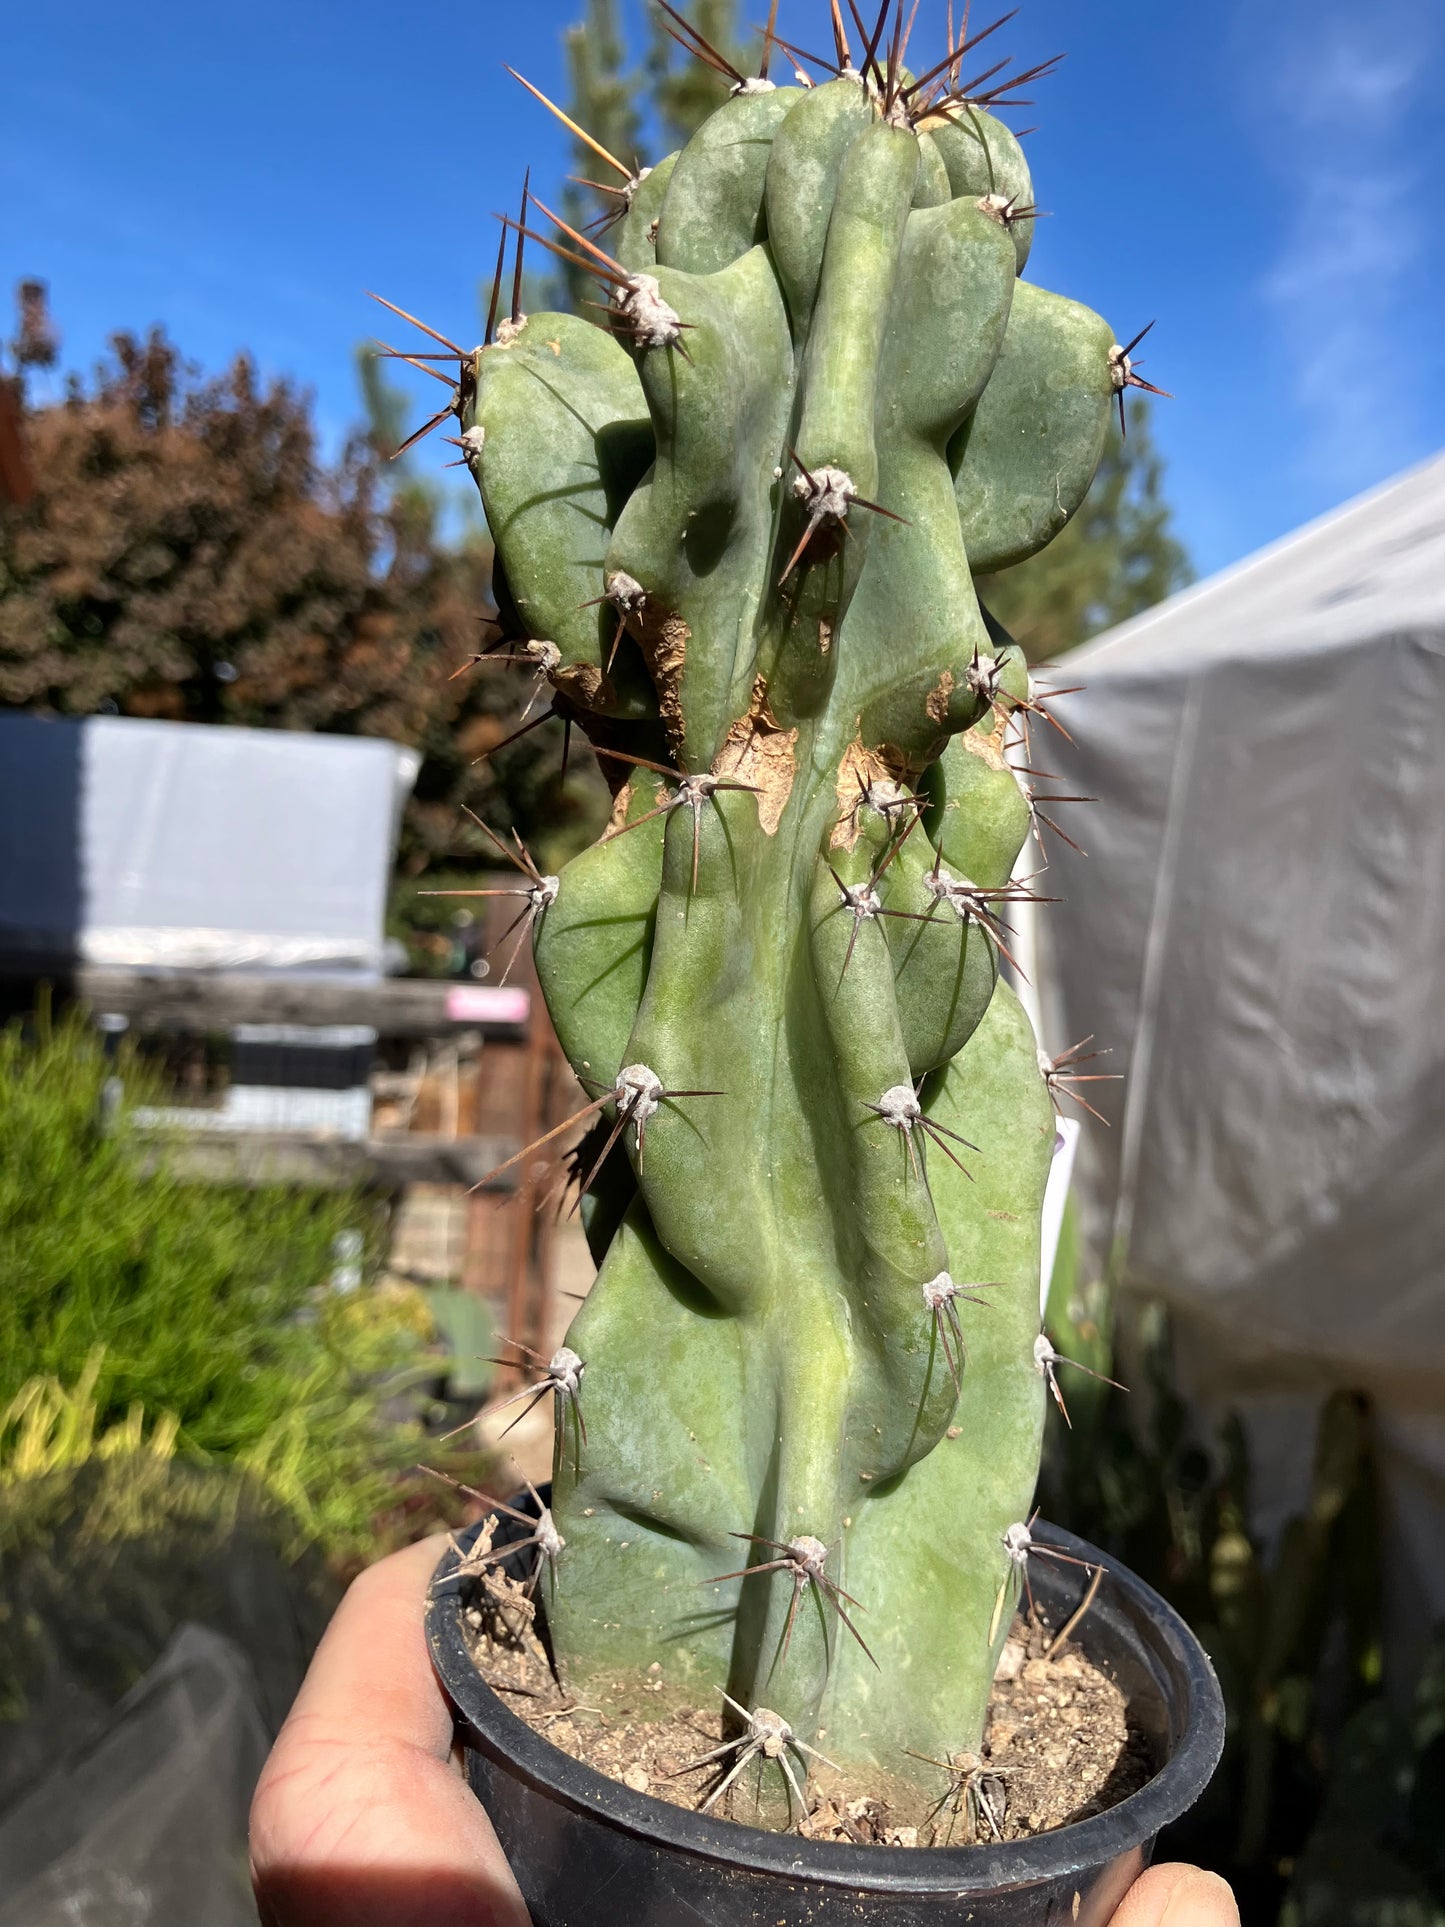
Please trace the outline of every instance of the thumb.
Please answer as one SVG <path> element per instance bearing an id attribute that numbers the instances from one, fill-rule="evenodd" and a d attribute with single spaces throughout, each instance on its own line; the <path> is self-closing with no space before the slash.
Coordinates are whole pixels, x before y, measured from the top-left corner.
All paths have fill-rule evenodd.
<path id="1" fill-rule="evenodd" d="M 1240 1916 L 1232 1890 L 1220 1876 L 1187 1864 L 1162 1864 L 1146 1871 L 1132 1886 L 1110 1922 L 1110 1927 L 1239 1927 Z"/>

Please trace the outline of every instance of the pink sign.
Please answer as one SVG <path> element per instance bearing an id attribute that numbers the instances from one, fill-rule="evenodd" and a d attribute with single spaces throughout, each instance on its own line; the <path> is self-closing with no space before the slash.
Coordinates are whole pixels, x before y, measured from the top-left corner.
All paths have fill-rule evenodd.
<path id="1" fill-rule="evenodd" d="M 451 1022 L 522 1025 L 530 1018 L 531 1001 L 530 992 L 524 988 L 460 984 L 448 985 L 446 996 L 446 1013 Z"/>

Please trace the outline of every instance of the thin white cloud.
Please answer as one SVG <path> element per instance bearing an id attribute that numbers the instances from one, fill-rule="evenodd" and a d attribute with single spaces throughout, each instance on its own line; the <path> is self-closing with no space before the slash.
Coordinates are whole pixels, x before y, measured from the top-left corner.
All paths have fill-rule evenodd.
<path id="1" fill-rule="evenodd" d="M 1300 21 L 1301 37 L 1287 48 L 1279 76 L 1281 107 L 1302 126 L 1326 127 L 1340 133 L 1342 120 L 1362 116 L 1379 125 L 1395 115 L 1419 74 L 1418 50 L 1423 37 L 1424 14 L 1402 38 L 1417 51 L 1409 54 L 1402 43 L 1381 44 L 1380 22 L 1374 17 L 1369 21 L 1357 10 L 1332 16 L 1328 12 Z"/>
<path id="2" fill-rule="evenodd" d="M 1273 200 L 1281 223 L 1280 247 L 1261 288 L 1293 375 L 1294 397 L 1305 423 L 1304 462 L 1317 479 L 1344 490 L 1364 486 L 1419 454 L 1409 407 L 1410 371 L 1400 365 L 1394 317 L 1430 238 L 1415 208 L 1424 197 L 1412 154 L 1410 117 L 1434 49 L 1428 0 L 1400 0 L 1362 12 L 1351 0 L 1324 0 L 1322 5 L 1287 4 L 1262 32 L 1257 7 L 1248 9 L 1252 72 L 1265 77 L 1252 106 L 1262 116 L 1262 158 L 1282 178 L 1284 193 Z"/>

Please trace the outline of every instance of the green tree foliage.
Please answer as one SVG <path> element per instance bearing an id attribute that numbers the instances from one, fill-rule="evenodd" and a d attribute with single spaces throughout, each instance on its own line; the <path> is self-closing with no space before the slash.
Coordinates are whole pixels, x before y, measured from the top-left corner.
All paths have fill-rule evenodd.
<path id="1" fill-rule="evenodd" d="M 711 113 L 729 97 L 730 84 L 724 76 L 683 52 L 663 23 L 663 16 L 654 12 L 643 72 L 649 107 L 659 124 L 665 152 L 681 146 Z M 679 7 L 705 41 L 737 72 L 757 72 L 758 46 L 741 38 L 739 0 L 692 0 L 692 4 Z"/>
<path id="2" fill-rule="evenodd" d="M 572 117 L 623 163 L 645 159 L 642 149 L 641 109 L 636 78 L 625 71 L 626 51 L 620 28 L 617 0 L 588 0 L 586 17 L 564 31 L 563 40 L 569 77 Z M 577 149 L 578 171 L 586 177 L 599 178 L 596 157 L 580 143 Z"/>
<path id="3" fill-rule="evenodd" d="M 626 71 L 626 50 L 621 33 L 617 0 L 588 0 L 585 17 L 563 31 L 569 86 L 569 110 L 572 118 L 623 164 L 646 164 L 636 77 Z M 583 184 L 590 181 L 617 188 L 621 179 L 584 143 L 574 139 L 572 146 L 574 176 L 565 187 L 561 203 L 569 224 L 580 229 L 595 220 L 616 199 Z M 542 304 L 585 313 L 582 305 L 594 292 L 587 276 L 571 264 L 557 263 L 559 287 L 547 289 Z"/>
<path id="4" fill-rule="evenodd" d="M 203 379 L 159 329 L 143 339 L 122 333 L 89 382 L 73 376 L 63 403 L 29 410 L 24 425 L 38 484 L 31 502 L 0 517 L 0 703 L 61 714 L 109 713 L 378 736 L 418 746 L 424 759 L 402 835 L 405 866 L 472 855 L 482 847 L 458 808 L 463 797 L 501 823 L 566 825 L 574 803 L 559 794 L 560 746 L 528 736 L 479 769 L 473 762 L 511 730 L 518 694 L 502 675 L 459 674 L 486 634 L 479 619 L 489 611 L 490 544 L 476 538 L 448 548 L 440 538 L 438 497 L 410 479 L 393 489 L 376 432 L 355 436 L 333 464 L 320 457 L 308 397 L 285 379 L 264 384 L 245 355 L 218 377 Z"/>
<path id="5" fill-rule="evenodd" d="M 1172 531 L 1172 513 L 1163 492 L 1164 463 L 1151 434 L 1148 405 L 1138 401 L 1130 407 L 1127 439 L 1112 431 L 1092 488 L 1075 517 L 1043 551 L 1013 568 L 979 581 L 980 596 L 1035 663 L 1054 659 L 1090 637 L 1159 602 L 1194 579 L 1187 553 Z"/>
<path id="6" fill-rule="evenodd" d="M 569 82 L 568 114 L 621 163 L 647 166 L 682 144 L 728 94 L 728 81 L 682 51 L 657 14 L 651 19 L 648 42 L 641 59 L 629 68 L 616 0 L 587 0 L 585 15 L 563 34 Z M 569 181 L 563 202 L 567 220 L 577 228 L 617 209 L 616 197 L 585 187 L 582 182 L 603 182 L 615 188 L 620 181 L 585 143 L 573 140 L 572 151 L 576 179 Z M 757 51 L 739 40 L 739 0 L 696 0 L 679 8 L 727 61 L 745 73 L 757 64 Z M 588 276 L 569 264 L 559 264 L 558 278 L 566 299 L 550 289 L 549 301 L 575 312 L 587 312 L 581 305 L 596 296 Z"/>
<path id="7" fill-rule="evenodd" d="M 622 162 L 649 164 L 660 154 L 681 146 L 730 92 L 727 78 L 683 53 L 660 11 L 650 19 L 648 43 L 640 62 L 629 68 L 616 0 L 586 0 L 585 16 L 563 32 L 570 86 L 569 115 Z M 687 0 L 678 8 L 715 50 L 740 73 L 756 67 L 758 46 L 739 34 L 739 0 Z M 582 143 L 574 148 L 580 174 L 597 179 L 596 156 Z"/>

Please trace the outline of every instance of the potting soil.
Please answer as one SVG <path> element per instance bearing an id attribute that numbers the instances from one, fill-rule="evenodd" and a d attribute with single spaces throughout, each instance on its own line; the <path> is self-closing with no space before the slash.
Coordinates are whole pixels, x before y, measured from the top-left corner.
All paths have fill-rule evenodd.
<path id="1" fill-rule="evenodd" d="M 841 1773 L 810 1758 L 806 1786 L 809 1810 L 796 1829 L 805 1837 L 898 1847 L 957 1846 L 1036 1835 L 1105 1810 L 1144 1785 L 1155 1770 L 1145 1738 L 1131 1722 L 1124 1694 L 1076 1647 L 1065 1642 L 1049 1657 L 1049 1632 L 1019 1618 L 1011 1631 L 995 1678 L 982 1753 L 940 1760 L 932 1794 L 898 1775 Z M 701 1809 L 737 1756 L 699 1764 L 737 1730 L 726 1726 L 724 1703 L 667 1706 L 668 1682 L 660 1661 L 626 1688 L 583 1704 L 560 1688 L 520 1599 L 502 1611 L 474 1604 L 463 1617 L 473 1662 L 508 1707 L 562 1751 L 633 1789 L 682 1808 Z M 709 1810 L 730 1817 L 728 1792 Z M 820 1729 L 809 1741 L 826 1753 L 827 1732 Z"/>

